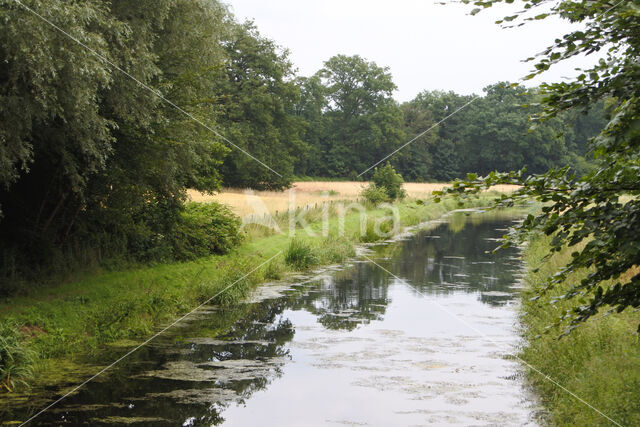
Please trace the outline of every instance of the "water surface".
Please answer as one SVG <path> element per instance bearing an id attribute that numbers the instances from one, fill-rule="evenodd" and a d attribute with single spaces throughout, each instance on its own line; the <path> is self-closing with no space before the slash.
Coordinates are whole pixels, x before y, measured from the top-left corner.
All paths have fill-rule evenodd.
<path id="1" fill-rule="evenodd" d="M 516 304 L 522 265 L 517 248 L 489 254 L 514 220 L 460 214 L 428 231 L 422 231 L 402 241 L 373 247 L 367 256 L 385 269 L 365 260 L 329 270 L 295 284 L 277 284 L 261 288 L 250 302 L 228 311 L 209 307 L 96 380 L 36 419 L 33 424 L 92 424 L 269 426 L 298 425 L 522 425 L 533 424 L 533 398 L 523 385 L 520 367 L 512 357 L 519 343 Z"/>

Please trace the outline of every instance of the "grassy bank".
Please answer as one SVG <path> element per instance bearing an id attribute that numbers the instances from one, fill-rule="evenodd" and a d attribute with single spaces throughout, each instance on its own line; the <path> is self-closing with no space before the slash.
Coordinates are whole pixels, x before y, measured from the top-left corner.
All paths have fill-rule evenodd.
<path id="1" fill-rule="evenodd" d="M 229 305 L 245 297 L 253 287 L 266 280 L 278 278 L 289 272 L 342 261 L 354 254 L 353 243 L 376 240 L 373 230 L 376 219 L 390 215 L 389 209 L 368 207 L 365 234 L 361 233 L 360 212 L 349 210 L 342 223 L 336 215 L 337 206 L 332 206 L 328 223 L 328 236 L 323 236 L 322 211 L 318 209 L 307 212 L 305 216 L 315 237 L 298 229 L 295 237 L 254 226 L 248 230 L 244 243 L 229 254 L 204 258 L 191 262 L 156 265 L 120 271 L 109 271 L 87 274 L 53 287 L 39 288 L 29 294 L 4 300 L 0 305 L 0 324 L 13 333 L 0 348 L 3 363 L 12 357 L 16 363 L 5 365 L 3 391 L 20 388 L 19 377 L 28 378 L 28 382 L 40 386 L 53 384 L 77 371 L 74 361 L 87 360 L 104 352 L 105 346 L 126 348 L 150 335 L 159 327 L 203 302 L 237 280 L 236 284 L 212 302 Z M 436 205 L 413 200 L 397 204 L 401 225 L 407 226 L 438 217 L 460 206 L 451 199 Z M 468 200 L 466 207 L 487 205 L 488 195 Z M 288 231 L 288 217 L 275 218 L 283 231 Z M 244 275 L 276 254 L 280 255 L 243 278 Z M 392 231 L 383 223 L 379 228 L 385 231 Z"/>
<path id="2" fill-rule="evenodd" d="M 568 262 L 574 249 L 567 249 L 542 262 L 542 258 L 549 252 L 549 238 L 545 236 L 533 239 L 526 251 L 526 258 L 529 268 L 527 279 L 528 288 L 523 298 L 522 315 L 528 343 L 522 354 L 523 359 L 554 379 L 560 384 L 621 425 L 640 425 L 640 343 L 635 333 L 640 317 L 637 312 L 628 309 L 621 313 L 592 319 L 573 331 L 569 336 L 557 339 L 564 328 L 554 327 L 544 334 L 546 327 L 554 322 L 574 301 L 569 302 L 562 300 L 550 305 L 551 297 L 564 293 L 572 282 L 579 281 L 587 272 L 572 276 L 566 285 L 535 302 L 530 300 L 535 290 L 542 286 L 546 278 Z M 550 423 L 554 425 L 613 425 L 610 421 L 536 373 L 531 372 L 529 377 L 548 412 Z"/>

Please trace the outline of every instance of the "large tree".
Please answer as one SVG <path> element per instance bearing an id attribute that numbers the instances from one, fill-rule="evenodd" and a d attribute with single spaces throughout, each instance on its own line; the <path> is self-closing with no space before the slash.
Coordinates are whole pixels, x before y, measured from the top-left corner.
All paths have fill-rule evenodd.
<path id="1" fill-rule="evenodd" d="M 268 166 L 271 170 L 239 150 L 233 150 L 225 160 L 222 171 L 225 185 L 261 189 L 281 189 L 290 185 L 292 177 L 294 160 L 304 152 L 304 145 L 299 137 L 305 125 L 295 114 L 294 108 L 300 97 L 299 89 L 294 80 L 294 71 L 286 50 L 282 50 L 272 41 L 260 35 L 253 23 L 232 24 L 232 31 L 228 38 L 222 40 L 228 58 L 225 65 L 226 73 L 218 95 L 219 102 L 224 111 L 221 121 L 229 140 Z"/>
<path id="2" fill-rule="evenodd" d="M 527 91 L 524 87 L 503 82 L 485 88 L 486 95 L 469 106 L 463 113 L 464 122 L 459 132 L 467 147 L 462 151 L 464 158 L 465 172 L 472 172 L 486 174 L 491 171 L 503 172 L 525 168 L 530 173 L 543 173 L 551 167 L 565 166 L 568 161 L 568 152 L 563 131 L 564 125 L 561 119 L 551 119 L 534 129 L 529 129 L 528 115 L 540 110 L 533 105 L 539 102 L 539 95 Z"/>
<path id="3" fill-rule="evenodd" d="M 433 155 L 434 145 L 438 142 L 438 137 L 436 129 L 432 129 L 413 143 L 409 144 L 391 159 L 404 178 L 413 181 L 423 181 L 432 178 L 436 173 L 436 167 L 440 168 L 433 160 Z M 434 126 L 433 114 L 430 110 L 425 108 L 414 101 L 405 103 L 401 105 L 404 121 L 404 131 L 407 138 L 413 138 L 421 134 Z"/>
<path id="4" fill-rule="evenodd" d="M 317 74 L 310 77 L 299 77 L 296 82 L 300 90 L 301 95 L 299 101 L 294 108 L 295 115 L 303 121 L 304 127 L 302 138 L 308 146 L 307 154 L 299 157 L 296 163 L 295 174 L 302 176 L 320 176 L 326 173 L 323 150 L 327 146 L 328 122 L 327 118 L 325 114 L 327 108 L 328 102 L 326 95 L 326 89 L 323 85 L 321 79 Z"/>
<path id="5" fill-rule="evenodd" d="M 574 176 L 568 167 L 528 177 L 521 173 L 514 172 L 505 174 L 493 173 L 482 179 L 472 176 L 465 182 L 456 182 L 450 192 L 469 193 L 496 183 L 515 183 L 523 186 L 513 196 L 503 196 L 501 204 L 512 204 L 516 199 L 533 197 L 545 203 L 540 214 L 529 216 L 519 229 L 519 236 L 536 229 L 553 236 L 552 251 L 559 251 L 566 245 L 576 248 L 570 261 L 551 278 L 545 290 L 568 279 L 573 272 L 587 267 L 589 274 L 578 283 L 574 283 L 563 297 L 575 302 L 573 309 L 560 317 L 569 322 L 566 332 L 603 310 L 621 311 L 640 307 L 640 276 L 634 268 L 640 265 L 640 178 L 640 51 L 640 6 L 637 1 L 558 1 L 548 10 L 539 11 L 538 7 L 546 3 L 541 0 L 522 0 L 525 7 L 519 14 L 506 17 L 502 22 L 536 20 L 555 15 L 574 23 L 582 23 L 584 28 L 559 36 L 551 46 L 534 59 L 535 70 L 528 78 L 544 72 L 557 63 L 579 55 L 600 52 L 603 57 L 592 67 L 583 71 L 572 81 L 542 85 L 541 92 L 544 110 L 535 118 L 539 121 L 548 120 L 574 108 L 587 112 L 604 99 L 612 105 L 611 118 L 605 128 L 590 144 L 597 161 L 595 170 L 582 176 Z M 484 9 L 504 0 L 466 1 Z M 620 281 L 620 275 L 632 271 L 630 280 Z"/>
<path id="6" fill-rule="evenodd" d="M 291 73 L 290 65 L 269 41 L 260 38 L 251 25 L 238 25 L 224 6 L 215 0 L 160 0 L 156 1 L 98 0 L 78 1 L 0 0 L 0 49 L 3 60 L 0 65 L 0 272 L 11 276 L 16 270 L 31 271 L 46 263 L 60 265 L 53 255 L 72 252 L 66 259 L 109 255 L 152 254 L 180 220 L 187 188 L 216 191 L 224 179 L 234 183 L 250 176 L 249 184 L 280 187 L 286 185 L 299 138 L 292 110 L 298 88 L 287 80 Z M 229 141 L 254 152 L 281 172 L 283 179 L 234 148 Z M 234 155 L 222 169 L 223 158 L 233 151 Z"/>
<path id="7" fill-rule="evenodd" d="M 338 177 L 353 176 L 369 167 L 383 156 L 398 146 L 404 137 L 402 130 L 402 112 L 391 96 L 396 87 L 388 68 L 381 67 L 358 56 L 337 55 L 325 62 L 323 69 L 318 72 L 326 91 L 327 102 L 326 115 L 328 120 L 325 153 L 327 174 Z"/>
<path id="8" fill-rule="evenodd" d="M 465 150 L 465 141 L 461 130 L 468 124 L 464 114 L 465 110 L 461 110 L 458 114 L 450 115 L 455 111 L 464 107 L 468 102 L 473 102 L 474 97 L 459 95 L 451 91 L 447 92 L 439 91 L 425 91 L 418 94 L 415 99 L 411 101 L 413 108 L 419 111 L 428 112 L 434 123 L 440 123 L 431 131 L 438 137 L 433 141 L 420 139 L 407 147 L 408 148 L 415 144 L 426 144 L 432 160 L 432 164 L 428 178 L 440 181 L 448 181 L 460 177 L 462 173 L 466 172 L 463 162 L 463 154 Z M 399 169 L 401 174 L 406 174 L 405 170 Z M 424 138 L 430 138 L 426 134 Z"/>

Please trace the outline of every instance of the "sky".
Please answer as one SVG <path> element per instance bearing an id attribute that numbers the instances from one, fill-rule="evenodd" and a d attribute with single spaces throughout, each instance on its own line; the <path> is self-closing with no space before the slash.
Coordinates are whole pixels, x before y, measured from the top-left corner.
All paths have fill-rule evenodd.
<path id="1" fill-rule="evenodd" d="M 483 87 L 501 81 L 517 82 L 531 71 L 533 64 L 521 61 L 545 49 L 555 38 L 564 34 L 573 28 L 568 22 L 555 18 L 532 22 L 522 27 L 504 30 L 494 21 L 521 9 L 522 4 L 497 6 L 473 16 L 469 14 L 473 7 L 460 4 L 442 5 L 433 0 L 226 0 L 239 21 L 254 20 L 261 34 L 287 49 L 299 75 L 308 76 L 322 68 L 323 62 L 336 54 L 359 55 L 382 66 L 388 66 L 398 87 L 393 96 L 400 102 L 411 100 L 422 90 L 452 90 L 461 94 L 482 94 Z M 561 64 L 540 78 L 524 84 L 528 86 L 545 81 L 552 82 L 576 75 L 575 66 L 588 66 L 593 60 L 589 58 L 580 58 L 569 64 Z"/>

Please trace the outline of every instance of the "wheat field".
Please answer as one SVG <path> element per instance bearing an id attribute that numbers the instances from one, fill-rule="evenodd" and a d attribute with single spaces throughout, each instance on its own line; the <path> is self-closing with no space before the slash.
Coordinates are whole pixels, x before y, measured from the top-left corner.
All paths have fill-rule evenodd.
<path id="1" fill-rule="evenodd" d="M 193 201 L 200 202 L 215 201 L 229 205 L 237 215 L 242 216 L 254 213 L 262 214 L 268 212 L 272 214 L 286 211 L 293 207 L 297 208 L 310 207 L 333 201 L 356 201 L 362 189 L 369 184 L 365 182 L 343 181 L 335 182 L 313 181 L 311 182 L 295 182 L 290 190 L 280 192 L 276 191 L 260 191 L 226 188 L 214 195 L 207 195 L 194 190 L 188 190 L 188 196 Z M 409 198 L 425 198 L 431 195 L 433 191 L 440 190 L 449 185 L 448 183 L 405 183 L 404 188 L 407 192 Z M 502 185 L 491 188 L 500 192 L 512 192 L 517 186 Z"/>

